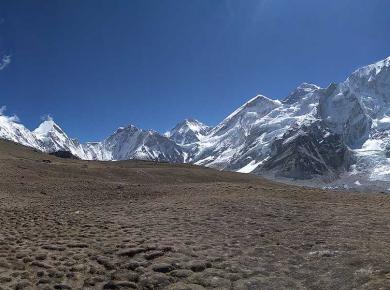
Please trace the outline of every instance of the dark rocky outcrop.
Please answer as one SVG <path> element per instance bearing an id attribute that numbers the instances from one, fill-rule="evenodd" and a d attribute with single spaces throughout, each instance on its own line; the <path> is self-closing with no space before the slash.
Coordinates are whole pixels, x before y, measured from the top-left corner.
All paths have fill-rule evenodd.
<path id="1" fill-rule="evenodd" d="M 81 159 L 79 158 L 74 155 L 69 151 L 60 150 L 58 151 L 57 151 L 49 153 L 51 155 L 61 158 L 70 159 L 74 159 L 76 160 Z"/>
<path id="2" fill-rule="evenodd" d="M 350 149 L 345 145 L 341 136 L 333 133 L 326 129 L 321 122 L 316 122 L 309 125 L 289 130 L 284 134 L 282 138 L 276 140 L 273 144 L 270 157 L 258 171 L 273 171 L 276 175 L 286 177 L 298 179 L 305 179 L 320 175 L 337 177 L 340 172 L 347 169 L 351 161 L 351 156 Z"/>

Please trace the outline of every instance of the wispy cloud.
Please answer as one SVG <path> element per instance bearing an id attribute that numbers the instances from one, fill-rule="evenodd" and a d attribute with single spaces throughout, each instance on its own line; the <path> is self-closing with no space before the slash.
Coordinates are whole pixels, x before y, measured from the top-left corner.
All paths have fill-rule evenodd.
<path id="1" fill-rule="evenodd" d="M 40 117 L 41 121 L 53 121 L 53 116 L 52 118 L 51 114 L 46 114 Z"/>
<path id="2" fill-rule="evenodd" d="M 0 70 L 2 70 L 6 68 L 11 62 L 11 56 L 9 55 L 3 55 L 0 60 Z"/>
<path id="3" fill-rule="evenodd" d="M 5 113 L 6 109 L 7 111 L 7 107 L 5 106 L 1 106 L 0 109 L 0 117 L 9 121 L 14 122 L 19 122 L 20 120 L 17 115 L 10 116 L 6 116 Z"/>
<path id="4" fill-rule="evenodd" d="M 1 106 L 0 109 L 0 115 L 3 115 L 5 112 L 7 108 L 6 106 Z"/>

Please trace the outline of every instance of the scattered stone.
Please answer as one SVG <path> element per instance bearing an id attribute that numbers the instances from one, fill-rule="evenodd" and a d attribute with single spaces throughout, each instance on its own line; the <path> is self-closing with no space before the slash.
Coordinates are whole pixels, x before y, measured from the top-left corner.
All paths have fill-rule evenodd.
<path id="1" fill-rule="evenodd" d="M 95 286 L 97 282 L 92 278 L 88 278 L 84 280 L 84 286 L 87 287 L 91 286 Z"/>
<path id="2" fill-rule="evenodd" d="M 72 244 L 68 244 L 67 247 L 70 248 L 88 248 L 89 246 L 88 244 L 80 243 L 76 243 Z"/>
<path id="3" fill-rule="evenodd" d="M 120 288 L 129 288 L 136 289 L 137 287 L 137 286 L 134 282 L 124 281 L 120 281 L 116 282 L 116 285 Z"/>
<path id="4" fill-rule="evenodd" d="M 127 279 L 132 282 L 138 282 L 139 280 L 139 276 L 140 276 L 139 274 L 134 272 L 131 272 L 127 274 Z"/>
<path id="5" fill-rule="evenodd" d="M 24 257 L 22 260 L 23 262 L 27 264 L 28 263 L 30 263 L 34 260 L 30 257 Z"/>
<path id="6" fill-rule="evenodd" d="M 12 269 L 16 270 L 21 271 L 25 270 L 26 267 L 24 263 L 18 262 L 14 262 L 12 268 Z"/>
<path id="7" fill-rule="evenodd" d="M 42 261 L 47 259 L 47 254 L 39 254 L 34 258 L 37 260 Z"/>
<path id="8" fill-rule="evenodd" d="M 239 280 L 233 283 L 233 289 L 238 290 L 253 290 L 262 289 L 266 290 L 281 289 L 299 289 L 298 285 L 297 285 L 288 279 L 283 277 L 251 277 L 251 278 Z"/>
<path id="9" fill-rule="evenodd" d="M 49 245 L 46 245 L 42 246 L 42 249 L 53 251 L 65 251 L 66 248 L 61 246 Z"/>
<path id="10" fill-rule="evenodd" d="M 27 289 L 31 289 L 32 285 L 29 282 L 25 281 L 20 281 L 22 282 L 18 282 L 15 286 L 14 289 L 17 290 Z"/>
<path id="11" fill-rule="evenodd" d="M 170 275 L 177 278 L 186 278 L 192 275 L 194 272 L 190 270 L 184 269 L 177 269 L 179 270 L 175 270 L 171 272 L 170 271 Z"/>
<path id="12" fill-rule="evenodd" d="M 129 248 L 131 249 L 127 249 L 119 251 L 118 254 L 119 256 L 123 256 L 132 257 L 139 253 L 143 252 L 146 250 L 143 248 Z"/>
<path id="13" fill-rule="evenodd" d="M 34 260 L 31 264 L 31 266 L 35 266 L 36 267 L 48 269 L 52 267 L 51 266 L 41 262 L 35 261 Z"/>
<path id="14" fill-rule="evenodd" d="M 152 290 L 162 289 L 170 284 L 171 284 L 171 280 L 166 274 L 160 273 L 156 273 L 154 274 L 141 276 L 140 278 L 140 282 L 139 283 L 141 287 L 141 289 L 154 289 Z"/>
<path id="15" fill-rule="evenodd" d="M 63 278 L 65 276 L 64 272 L 56 270 L 48 270 L 48 276 L 54 278 Z"/>
<path id="16" fill-rule="evenodd" d="M 203 286 L 195 284 L 187 284 L 179 282 L 180 283 L 177 283 L 170 285 L 166 288 L 164 289 L 169 290 L 203 290 L 207 289 L 203 287 Z"/>
<path id="17" fill-rule="evenodd" d="M 7 263 L 3 261 L 0 261 L 0 268 L 3 268 L 8 269 L 12 267 Z"/>
<path id="18" fill-rule="evenodd" d="M 153 271 L 157 272 L 166 273 L 170 272 L 175 269 L 174 268 L 171 264 L 165 263 L 158 263 L 160 264 L 156 264 L 152 267 Z"/>
<path id="19" fill-rule="evenodd" d="M 63 290 L 68 290 L 73 289 L 69 286 L 64 284 L 56 284 L 55 286 L 54 284 L 54 289 Z"/>
<path id="20" fill-rule="evenodd" d="M 164 255 L 164 252 L 162 251 L 150 251 L 152 252 L 145 253 L 145 256 L 144 254 L 145 259 L 150 260 L 157 258 Z"/>
<path id="21" fill-rule="evenodd" d="M 339 252 L 340 251 L 326 250 L 321 250 L 317 251 L 313 251 L 309 252 L 309 256 L 322 257 L 331 257 L 336 256 Z"/>
<path id="22" fill-rule="evenodd" d="M 192 261 L 188 264 L 188 268 L 195 272 L 199 272 L 203 271 L 207 268 L 211 267 L 211 263 L 206 261 Z"/>
<path id="23" fill-rule="evenodd" d="M 35 274 L 37 274 L 37 277 L 43 277 L 45 274 L 45 272 L 41 271 L 39 271 Z"/>
<path id="24" fill-rule="evenodd" d="M 116 282 L 112 281 L 109 281 L 109 282 L 103 285 L 103 289 L 136 289 L 137 287 L 137 285 L 135 283 L 126 281 L 120 281 Z"/>
<path id="25" fill-rule="evenodd" d="M 70 271 L 75 272 L 83 272 L 86 268 L 86 266 L 82 264 L 76 264 L 78 265 L 73 265 L 70 269 Z"/>
<path id="26" fill-rule="evenodd" d="M 97 257 L 96 261 L 100 264 L 104 266 L 107 270 L 114 270 L 115 268 L 114 264 L 112 263 L 107 259 L 103 257 Z"/>
<path id="27" fill-rule="evenodd" d="M 204 272 L 200 272 L 198 273 L 193 274 L 195 275 L 190 276 L 188 280 L 192 283 L 201 285 L 208 288 L 225 288 L 230 289 L 231 287 L 231 281 L 225 278 L 218 276 L 217 277 L 214 273 Z"/>
<path id="28" fill-rule="evenodd" d="M 103 289 L 119 289 L 119 288 L 115 283 L 114 281 L 109 281 L 109 282 L 103 285 Z"/>
<path id="29" fill-rule="evenodd" d="M 49 284 L 50 282 L 50 280 L 45 278 L 41 279 L 39 279 L 37 283 L 38 284 Z"/>
<path id="30" fill-rule="evenodd" d="M 8 283 L 12 281 L 12 278 L 8 277 L 0 277 L 0 285 L 5 284 L 3 283 Z"/>
<path id="31" fill-rule="evenodd" d="M 136 261 L 132 262 L 129 262 L 131 263 L 127 264 L 126 268 L 134 271 L 136 269 L 142 265 L 138 262 L 134 262 Z"/>

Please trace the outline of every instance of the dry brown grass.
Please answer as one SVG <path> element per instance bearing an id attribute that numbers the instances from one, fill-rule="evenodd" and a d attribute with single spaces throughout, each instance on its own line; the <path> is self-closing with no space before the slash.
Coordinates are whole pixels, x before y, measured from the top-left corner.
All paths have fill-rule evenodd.
<path id="1" fill-rule="evenodd" d="M 0 289 L 221 289 L 390 289 L 390 196 L 379 194 L 341 193 L 283 185 L 248 175 L 224 172 L 186 165 L 157 164 L 152 162 L 132 161 L 109 163 L 65 160 L 42 154 L 10 142 L 0 141 Z"/>

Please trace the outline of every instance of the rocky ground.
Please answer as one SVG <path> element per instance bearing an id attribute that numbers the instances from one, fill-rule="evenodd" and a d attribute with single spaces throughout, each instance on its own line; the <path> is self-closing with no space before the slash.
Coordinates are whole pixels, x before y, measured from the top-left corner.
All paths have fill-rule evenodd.
<path id="1" fill-rule="evenodd" d="M 390 289 L 390 196 L 382 194 L 342 193 L 279 184 L 249 175 L 221 172 L 188 165 L 174 165 L 135 161 L 109 163 L 66 160 L 42 154 L 13 143 L 0 140 L 0 289 L 173 289 L 177 290 L 226 289 Z"/>

